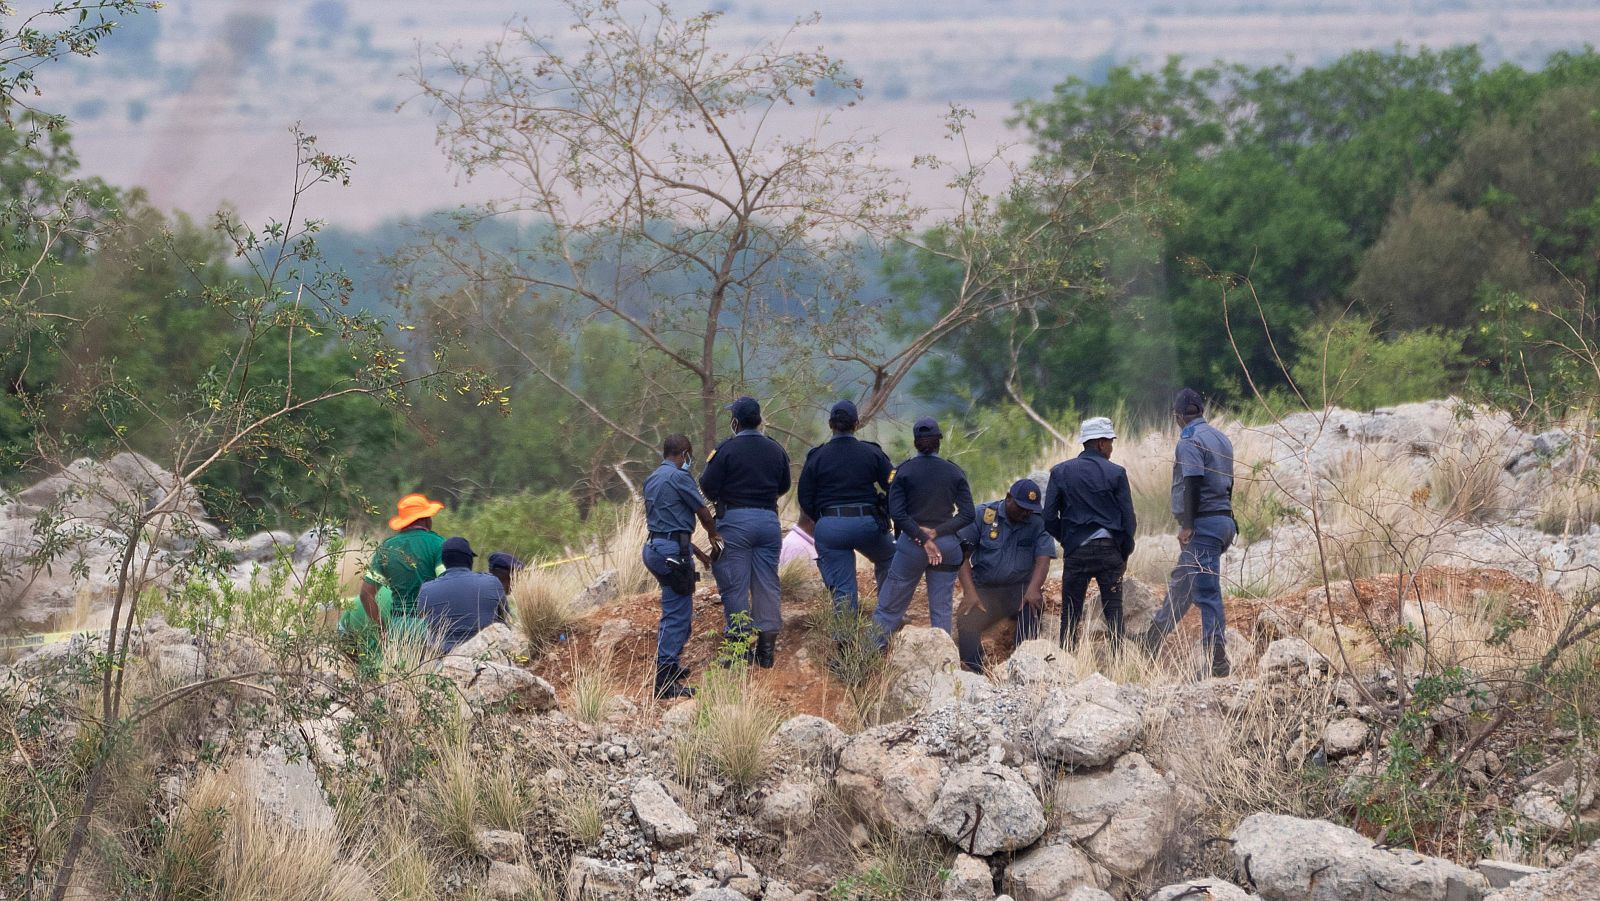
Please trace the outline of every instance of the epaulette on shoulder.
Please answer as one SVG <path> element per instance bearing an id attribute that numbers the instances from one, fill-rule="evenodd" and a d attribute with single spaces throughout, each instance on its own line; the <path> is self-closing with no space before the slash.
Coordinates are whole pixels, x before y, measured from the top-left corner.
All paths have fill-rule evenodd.
<path id="1" fill-rule="evenodd" d="M 823 445 L 820 444 L 809 448 L 806 454 L 806 458 L 809 459 L 813 454 L 822 449 Z"/>
<path id="2" fill-rule="evenodd" d="M 859 439 L 863 445 L 864 444 L 881 451 L 882 449 L 881 445 L 876 442 L 864 439 Z"/>

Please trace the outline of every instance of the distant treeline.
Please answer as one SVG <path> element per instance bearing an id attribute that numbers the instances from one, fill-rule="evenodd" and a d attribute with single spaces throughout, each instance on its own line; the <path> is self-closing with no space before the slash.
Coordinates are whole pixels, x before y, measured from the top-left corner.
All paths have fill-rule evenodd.
<path id="1" fill-rule="evenodd" d="M 1017 115 L 1037 152 L 1125 185 L 1144 210 L 1139 227 L 1084 246 L 1082 268 L 1102 275 L 1088 302 L 1077 285 L 1064 285 L 1061 300 L 960 330 L 923 362 L 898 408 L 945 415 L 950 448 L 984 478 L 1017 470 L 1046 437 L 1016 400 L 1069 429 L 1077 413 L 1152 414 L 1177 384 L 1190 384 L 1235 409 L 1297 400 L 1364 407 L 1465 391 L 1527 411 L 1549 407 L 1587 376 L 1556 345 L 1563 337 L 1592 342 L 1597 323 L 1585 302 L 1600 284 L 1600 54 L 1557 53 L 1542 70 L 1486 66 L 1474 48 L 1440 51 L 1355 52 L 1320 68 L 1189 67 L 1174 59 L 1157 72 L 1116 67 L 1098 84 L 1069 78 L 1049 98 L 1021 104 Z M 508 412 L 421 393 L 400 413 L 358 397 L 328 405 L 298 424 L 311 444 L 347 462 L 336 475 L 272 457 L 232 465 L 213 474 L 207 489 L 243 502 L 227 506 L 239 526 L 349 514 L 315 507 L 333 477 L 378 499 L 416 488 L 455 498 L 466 515 L 494 501 L 493 513 L 551 552 L 575 534 L 556 522 L 589 517 L 623 498 L 653 460 L 517 357 L 529 352 L 601 410 L 647 435 L 695 428 L 641 402 L 640 383 L 667 385 L 675 376 L 614 321 L 561 318 L 530 297 L 513 314 L 549 323 L 536 346 L 515 350 L 455 332 L 415 270 L 428 264 L 419 233 L 392 226 L 369 234 L 325 233 L 322 249 L 359 279 L 354 298 L 418 328 L 409 345 L 420 356 L 434 340 L 464 341 L 475 363 L 508 385 Z M 151 210 L 138 191 L 97 184 L 82 192 L 66 133 L 32 148 L 0 129 L 0 196 L 47 207 L 69 184 L 84 221 L 113 222 L 93 243 L 58 242 L 35 287 L 62 317 L 58 338 L 4 359 L 7 392 L 0 393 L 0 440 L 16 460 L 33 439 L 17 397 L 48 398 L 51 385 L 115 373 L 147 407 L 137 441 L 159 456 L 170 387 L 208 379 L 230 337 L 230 322 L 205 304 L 207 292 L 238 274 L 210 229 Z M 923 321 L 947 302 L 950 272 L 935 259 L 862 250 L 869 273 L 856 290 L 901 306 L 907 321 Z M 774 425 L 797 460 L 821 429 L 816 378 L 739 371 L 744 380 L 758 375 Z M 294 367 L 359 370 L 332 335 L 294 351 Z M 33 236 L 13 229 L 3 234 L 8 264 L 32 267 Z M 515 248 L 517 236 L 484 231 L 459 237 Z M 881 432 L 892 455 L 908 450 L 892 431 Z"/>

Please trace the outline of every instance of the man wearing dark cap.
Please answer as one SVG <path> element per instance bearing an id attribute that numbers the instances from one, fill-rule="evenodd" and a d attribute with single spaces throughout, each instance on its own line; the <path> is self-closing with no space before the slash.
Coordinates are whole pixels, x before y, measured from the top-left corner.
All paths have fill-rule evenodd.
<path id="1" fill-rule="evenodd" d="M 888 520 L 882 500 L 887 496 L 892 465 L 883 450 L 875 443 L 857 439 L 854 435 L 859 419 L 855 405 L 847 399 L 833 405 L 828 420 L 834 437 L 809 451 L 798 481 L 798 499 L 802 513 L 813 522 L 812 534 L 817 550 L 819 571 L 833 599 L 835 610 L 854 612 L 859 607 L 855 556 L 859 552 L 874 564 L 876 583 L 880 591 L 895 549 L 888 532 Z"/>
<path id="2" fill-rule="evenodd" d="M 656 578 L 661 590 L 661 609 L 656 660 L 655 694 L 664 699 L 692 696 L 693 690 L 681 683 L 689 671 L 681 665 L 680 655 L 691 631 L 694 584 L 697 580 L 691 541 L 697 518 L 706 531 L 715 556 L 721 543 L 712 515 L 691 474 L 692 445 L 686 435 L 668 435 L 663 444 L 661 464 L 645 481 L 643 490 L 648 536 L 642 552 L 644 564 Z"/>
<path id="3" fill-rule="evenodd" d="M 1063 549 L 1063 614 L 1060 637 L 1061 645 L 1074 648 L 1078 641 L 1085 597 L 1090 580 L 1098 583 L 1101 607 L 1113 652 L 1120 650 L 1123 633 L 1122 588 L 1126 562 L 1133 552 L 1136 521 L 1127 471 L 1110 460 L 1116 436 L 1110 418 L 1092 417 L 1082 422 L 1078 439 L 1084 450 L 1075 458 L 1058 464 L 1050 472 L 1044 515 L 1045 526 L 1060 542 Z"/>
<path id="4" fill-rule="evenodd" d="M 1057 547 L 1044 527 L 1040 488 L 1030 479 L 1021 479 L 1012 485 L 1005 498 L 976 508 L 976 519 L 957 534 L 967 554 L 958 574 L 963 593 L 963 605 L 957 621 L 959 654 L 964 668 L 974 673 L 983 671 L 981 639 L 988 627 L 1003 619 L 1016 618 L 1016 644 L 1037 636 L 1042 600 L 1042 588 Z"/>
<path id="5" fill-rule="evenodd" d="M 913 424 L 913 441 L 918 455 L 904 462 L 893 472 L 888 497 L 889 515 L 897 530 L 896 549 L 873 617 L 880 647 L 886 647 L 889 638 L 901 625 L 918 581 L 926 575 L 930 625 L 952 633 L 953 590 L 963 553 L 957 533 L 974 521 L 973 501 L 967 479 L 959 466 L 939 456 L 943 433 L 933 417 L 921 417 Z"/>
<path id="6" fill-rule="evenodd" d="M 1226 627 L 1220 583 L 1221 557 L 1237 534 L 1231 504 L 1233 477 L 1233 448 L 1228 438 L 1205 421 L 1203 397 L 1186 387 L 1178 393 L 1173 404 L 1174 417 L 1181 430 L 1176 447 L 1172 486 L 1171 510 L 1179 525 L 1180 557 L 1169 578 L 1167 595 L 1146 638 L 1146 648 L 1153 653 L 1192 606 L 1200 607 L 1203 641 L 1210 654 L 1212 676 L 1225 676 L 1231 671 L 1226 652 Z"/>
<path id="7" fill-rule="evenodd" d="M 777 637 L 782 625 L 779 594 L 778 567 L 783 535 L 777 514 L 778 499 L 791 489 L 790 461 L 782 445 L 761 432 L 762 417 L 759 402 L 745 395 L 728 406 L 734 435 L 722 441 L 708 458 L 699 484 L 704 493 L 716 506 L 715 526 L 724 540 L 724 550 L 712 568 L 720 592 L 729 636 L 741 638 L 735 617 L 744 613 L 757 634 L 752 656 L 758 665 L 769 669 L 773 664 Z"/>
<path id="8" fill-rule="evenodd" d="M 523 569 L 523 564 L 512 554 L 505 552 L 494 552 L 488 556 L 488 572 L 500 581 L 506 598 L 496 615 L 496 621 L 509 622 L 509 613 L 512 584 L 515 573 Z"/>
<path id="9" fill-rule="evenodd" d="M 476 555 L 465 537 L 453 537 L 444 541 L 440 554 L 445 570 L 439 577 L 423 584 L 417 597 L 417 611 L 428 625 L 428 634 L 442 653 L 447 653 L 495 621 L 496 614 L 505 600 L 505 594 L 499 580 L 492 575 L 472 571 L 472 565 Z"/>

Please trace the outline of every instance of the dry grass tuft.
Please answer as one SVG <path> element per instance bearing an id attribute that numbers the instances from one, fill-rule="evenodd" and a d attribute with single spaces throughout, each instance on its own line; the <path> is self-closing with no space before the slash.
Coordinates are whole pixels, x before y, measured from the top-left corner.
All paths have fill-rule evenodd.
<path id="1" fill-rule="evenodd" d="M 417 798 L 417 813 L 444 852 L 466 859 L 476 853 L 476 831 L 479 825 L 481 808 L 478 766 L 464 739 L 450 741 L 441 749 L 435 762 L 422 779 Z"/>
<path id="2" fill-rule="evenodd" d="M 440 878 L 437 868 L 416 838 L 402 827 L 392 825 L 383 831 L 379 841 L 376 857 L 376 867 L 382 888 L 382 897 L 391 901 L 434 901 L 438 896 L 435 890 Z"/>
<path id="3" fill-rule="evenodd" d="M 570 838 L 586 847 L 592 847 L 600 840 L 604 827 L 604 798 L 602 789 L 597 785 L 585 783 L 569 777 L 562 792 L 557 816 L 561 828 Z"/>
<path id="4" fill-rule="evenodd" d="M 530 655 L 537 656 L 555 643 L 560 635 L 569 630 L 579 618 L 572 601 L 582 589 L 568 572 L 563 573 L 552 570 L 526 569 L 515 576 L 511 589 L 511 607 L 513 623 L 521 632 L 527 642 Z"/>
<path id="5" fill-rule="evenodd" d="M 752 683 L 744 667 L 708 671 L 696 698 L 695 720 L 674 742 L 675 765 L 680 773 L 699 774 L 707 765 L 739 788 L 749 788 L 765 775 L 771 764 L 768 742 L 784 719 L 784 712 L 768 694 Z"/>
<path id="6" fill-rule="evenodd" d="M 520 832 L 524 830 L 530 821 L 536 800 L 533 789 L 525 784 L 511 769 L 501 766 L 495 766 L 482 773 L 479 782 L 481 824 L 489 828 Z"/>
<path id="7" fill-rule="evenodd" d="M 574 662 L 573 674 L 568 687 L 567 713 L 575 719 L 592 727 L 597 727 L 604 722 L 612 708 L 618 693 L 616 682 L 611 670 L 609 658 L 595 661 Z"/>
<path id="8" fill-rule="evenodd" d="M 286 829 L 276 818 L 262 810 L 229 771 L 211 770 L 201 773 L 175 818 L 162 850 L 164 872 L 173 887 L 173 897 L 218 899 L 222 901 L 323 901 L 327 899 L 364 899 L 372 897 L 371 877 L 364 869 L 350 862 L 366 855 L 345 846 L 337 833 Z"/>

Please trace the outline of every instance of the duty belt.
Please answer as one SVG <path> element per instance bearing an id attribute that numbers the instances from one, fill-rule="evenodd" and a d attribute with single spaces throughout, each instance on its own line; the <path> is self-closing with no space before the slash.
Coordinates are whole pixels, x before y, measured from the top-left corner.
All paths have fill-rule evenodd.
<path id="1" fill-rule="evenodd" d="M 821 512 L 822 516 L 852 517 L 871 516 L 876 515 L 877 509 L 876 505 L 868 504 L 858 504 L 856 505 L 843 505 L 825 508 Z"/>
<path id="2" fill-rule="evenodd" d="M 672 531 L 668 532 L 650 531 L 648 534 L 648 540 L 667 540 L 676 541 L 681 537 L 690 534 L 686 531 Z"/>

